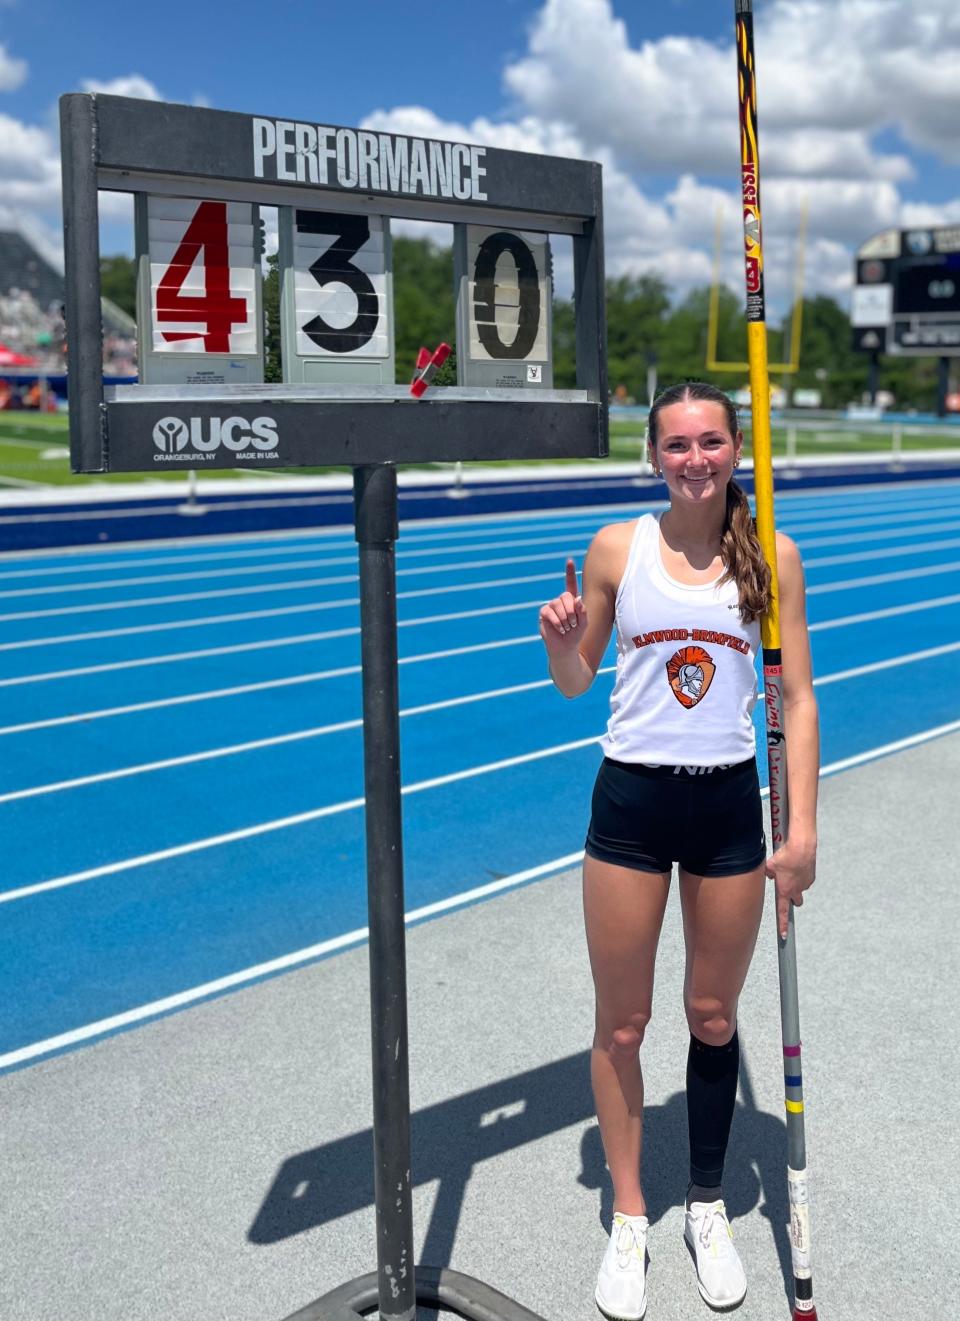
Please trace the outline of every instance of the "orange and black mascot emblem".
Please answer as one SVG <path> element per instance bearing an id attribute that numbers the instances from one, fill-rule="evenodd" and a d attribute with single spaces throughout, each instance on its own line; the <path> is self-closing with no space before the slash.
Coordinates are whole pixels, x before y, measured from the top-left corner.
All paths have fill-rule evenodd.
<path id="1" fill-rule="evenodd" d="M 710 656 L 701 646 L 685 646 L 674 653 L 666 665 L 667 676 L 673 693 L 682 706 L 689 708 L 698 704 L 705 696 L 710 687 L 716 668 Z"/>

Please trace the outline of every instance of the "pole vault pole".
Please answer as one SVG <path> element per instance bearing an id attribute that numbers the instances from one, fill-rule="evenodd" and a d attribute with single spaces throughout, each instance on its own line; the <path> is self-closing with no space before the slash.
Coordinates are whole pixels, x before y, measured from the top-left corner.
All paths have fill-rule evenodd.
<path id="1" fill-rule="evenodd" d="M 757 534 L 771 573 L 771 602 L 761 622 L 772 843 L 775 852 L 786 841 L 788 814 L 783 709 L 779 593 L 776 553 L 761 215 L 755 59 L 754 54 L 752 0 L 735 0 L 741 151 L 741 178 L 745 250 L 746 310 L 752 417 Z M 791 1256 L 794 1281 L 793 1321 L 816 1321 L 810 1260 L 810 1241 L 794 918 L 791 904 L 786 938 L 778 940 L 778 955 L 788 1157 Z"/>

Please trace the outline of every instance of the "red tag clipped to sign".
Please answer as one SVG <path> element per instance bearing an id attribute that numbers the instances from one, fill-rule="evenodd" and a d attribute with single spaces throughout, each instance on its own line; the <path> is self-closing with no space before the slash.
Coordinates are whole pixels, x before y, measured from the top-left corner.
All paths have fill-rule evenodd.
<path id="1" fill-rule="evenodd" d="M 411 382 L 415 381 L 420 374 L 430 362 L 430 351 L 425 347 L 421 347 L 418 352 L 415 365 L 415 370 Z"/>
<path id="2" fill-rule="evenodd" d="M 443 341 L 429 358 L 426 364 L 415 377 L 410 387 L 410 393 L 417 399 L 421 398 L 438 371 L 452 351 L 449 344 Z M 426 351 L 421 349 L 417 362 L 418 368 L 420 367 L 420 356 Z"/>

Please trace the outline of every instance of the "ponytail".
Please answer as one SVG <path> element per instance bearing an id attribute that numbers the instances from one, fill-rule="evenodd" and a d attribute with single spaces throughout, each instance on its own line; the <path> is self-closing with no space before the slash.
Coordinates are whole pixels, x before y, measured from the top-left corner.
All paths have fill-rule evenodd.
<path id="1" fill-rule="evenodd" d="M 741 618 L 744 623 L 751 623 L 765 613 L 771 602 L 771 573 L 757 538 L 754 522 L 745 493 L 735 481 L 731 480 L 727 486 L 725 517 L 721 538 L 721 555 L 725 567 L 720 583 L 735 581 L 738 591 Z"/>

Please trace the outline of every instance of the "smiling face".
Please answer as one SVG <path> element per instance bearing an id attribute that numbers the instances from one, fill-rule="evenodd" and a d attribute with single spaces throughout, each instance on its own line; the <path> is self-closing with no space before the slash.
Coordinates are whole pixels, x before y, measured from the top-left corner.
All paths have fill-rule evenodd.
<path id="1" fill-rule="evenodd" d="M 649 442 L 651 463 L 660 469 L 673 500 L 685 503 L 700 503 L 723 499 L 742 448 L 743 439 L 741 431 L 731 434 L 726 411 L 720 403 L 688 398 L 662 408 L 656 417 L 656 443 Z"/>

